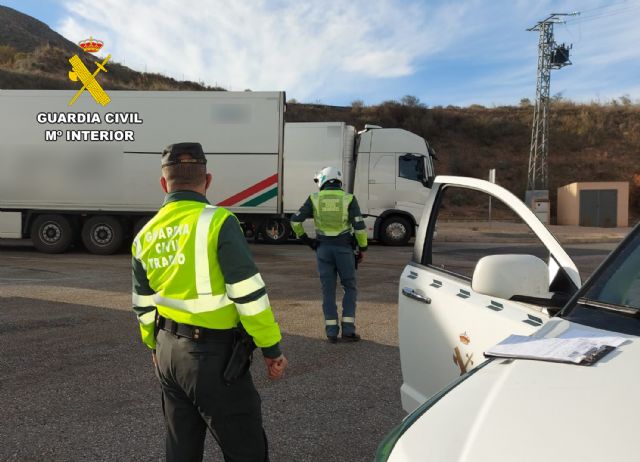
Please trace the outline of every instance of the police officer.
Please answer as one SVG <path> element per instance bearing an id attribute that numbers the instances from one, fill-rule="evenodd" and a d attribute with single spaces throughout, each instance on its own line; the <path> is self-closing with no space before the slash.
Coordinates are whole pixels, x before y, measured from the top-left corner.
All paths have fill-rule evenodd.
<path id="1" fill-rule="evenodd" d="M 322 288 L 326 336 L 330 343 L 336 343 L 340 329 L 338 323 L 338 316 L 335 293 L 337 274 L 344 289 L 342 304 L 342 339 L 346 341 L 358 341 L 361 337 L 356 333 L 355 316 L 357 291 L 356 286 L 356 263 L 362 260 L 363 252 L 367 250 L 367 231 L 356 198 L 342 190 L 342 172 L 334 167 L 325 167 L 313 177 L 320 191 L 310 195 L 298 212 L 291 219 L 292 228 L 297 236 L 317 251 L 317 262 Z M 304 231 L 302 224 L 304 219 L 314 218 L 317 240 L 311 240 Z"/>
<path id="2" fill-rule="evenodd" d="M 140 231 L 133 242 L 133 306 L 138 318 L 143 342 L 152 350 L 152 359 L 161 385 L 163 410 L 166 424 L 166 458 L 170 461 L 202 461 L 206 429 L 210 431 L 221 447 L 225 461 L 268 461 L 267 444 L 262 425 L 261 402 L 248 369 L 231 383 L 223 378 L 239 331 L 235 328 L 240 322 L 262 352 L 270 379 L 282 378 L 287 361 L 279 349 L 281 334 L 272 312 L 264 283 L 255 265 L 236 216 L 223 208 L 210 205 L 205 195 L 213 177 L 206 170 L 206 159 L 200 143 L 179 143 L 167 147 L 163 152 L 161 185 L 166 197 L 160 210 Z"/>

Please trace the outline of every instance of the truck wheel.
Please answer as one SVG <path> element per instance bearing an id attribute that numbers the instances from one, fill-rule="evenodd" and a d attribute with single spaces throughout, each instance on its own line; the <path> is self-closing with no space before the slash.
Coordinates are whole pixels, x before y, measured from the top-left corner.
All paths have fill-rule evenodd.
<path id="1" fill-rule="evenodd" d="M 263 222 L 260 229 L 260 233 L 265 243 L 272 244 L 281 244 L 287 241 L 290 235 L 291 231 L 289 224 L 283 220 L 275 218 L 270 218 Z"/>
<path id="2" fill-rule="evenodd" d="M 107 255 L 115 253 L 121 246 L 123 242 L 124 236 L 123 228 L 121 224 L 116 218 L 108 216 L 95 216 L 88 219 L 84 224 L 82 230 L 82 240 L 87 250 L 94 254 Z"/>
<path id="3" fill-rule="evenodd" d="M 412 235 L 411 224 L 407 219 L 400 216 L 393 216 L 385 219 L 382 223 L 380 231 L 381 240 L 384 244 L 392 246 L 402 246 L 407 244 Z"/>
<path id="4" fill-rule="evenodd" d="M 138 218 L 135 222 L 133 228 L 133 236 L 131 237 L 135 238 L 140 231 L 148 222 L 152 217 L 150 216 L 145 216 Z"/>
<path id="5" fill-rule="evenodd" d="M 69 220 L 64 215 L 50 214 L 47 214 L 36 217 L 31 226 L 30 235 L 32 241 L 36 249 L 42 252 L 52 254 L 65 252 L 69 247 L 73 239 L 73 229 Z"/>

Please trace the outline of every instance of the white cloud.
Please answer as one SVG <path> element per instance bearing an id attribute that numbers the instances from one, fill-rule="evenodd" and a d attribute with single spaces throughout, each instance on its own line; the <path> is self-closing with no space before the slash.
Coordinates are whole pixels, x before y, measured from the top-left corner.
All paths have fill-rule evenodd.
<path id="1" fill-rule="evenodd" d="M 105 41 L 104 53 L 112 53 L 112 59 L 134 68 L 225 87 L 232 90 L 286 90 L 289 98 L 330 103 L 347 103 L 360 97 L 374 103 L 412 93 L 428 104 L 516 104 L 522 97 L 534 97 L 538 33 L 525 31 L 552 12 L 583 10 L 584 14 L 566 25 L 556 25 L 556 40 L 574 43 L 571 69 L 553 72 L 551 93 L 563 92 L 566 97 L 587 101 L 604 92 L 619 95 L 629 93 L 633 99 L 640 68 L 640 29 L 640 0 L 628 0 L 617 7 L 604 0 L 520 0 L 516 1 L 472 0 L 453 2 L 442 0 L 327 0 L 316 2 L 293 0 L 158 0 L 153 3 L 141 0 L 63 0 L 67 14 L 56 29 L 75 42 L 92 35 Z"/>
<path id="2" fill-rule="evenodd" d="M 180 79 L 184 78 L 224 86 L 230 89 L 287 90 L 290 96 L 303 100 L 312 100 L 350 91 L 357 97 L 357 88 L 367 79 L 382 79 L 413 75 L 420 61 L 462 38 L 467 32 L 460 22 L 466 6 L 431 6 L 418 0 L 353 0 L 349 2 L 330 0 L 312 3 L 294 0 L 262 0 L 250 1 L 230 0 L 194 1 L 160 0 L 152 3 L 140 0 L 69 0 L 64 3 L 68 14 L 58 27 L 59 32 L 75 42 L 90 35 L 105 40 L 105 53 L 110 52 L 115 60 L 140 70 L 160 72 Z"/>
<path id="3" fill-rule="evenodd" d="M 374 50 L 355 57 L 345 62 L 344 69 L 351 72 L 355 72 L 374 77 L 396 77 L 409 75 L 413 73 L 412 58 L 410 54 L 401 50 L 376 51 Z M 393 62 L 393 66 L 388 64 Z"/>

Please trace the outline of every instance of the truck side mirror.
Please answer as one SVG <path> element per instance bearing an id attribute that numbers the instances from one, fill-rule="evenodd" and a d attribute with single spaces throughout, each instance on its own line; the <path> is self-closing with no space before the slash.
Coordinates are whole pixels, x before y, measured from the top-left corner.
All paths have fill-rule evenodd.
<path id="1" fill-rule="evenodd" d="M 429 156 L 423 156 L 421 160 L 422 175 L 421 176 L 421 182 L 426 188 L 431 188 L 435 179 L 435 173 L 433 170 L 433 165 Z"/>
<path id="2" fill-rule="evenodd" d="M 424 175 L 421 178 L 421 182 L 423 186 L 428 187 L 430 187 L 429 180 L 429 178 Z"/>

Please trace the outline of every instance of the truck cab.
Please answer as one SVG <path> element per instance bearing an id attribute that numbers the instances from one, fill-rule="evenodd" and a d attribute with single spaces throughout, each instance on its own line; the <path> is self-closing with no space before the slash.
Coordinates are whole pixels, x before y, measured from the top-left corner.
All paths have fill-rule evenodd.
<path id="1" fill-rule="evenodd" d="M 424 205 L 435 176 L 433 161 L 435 152 L 422 137 L 402 129 L 373 126 L 368 125 L 359 133 L 356 151 L 356 165 L 353 181 L 353 192 L 358 199 L 370 237 L 380 240 L 389 245 L 405 245 L 415 233 L 415 229 L 419 225 Z"/>

